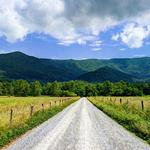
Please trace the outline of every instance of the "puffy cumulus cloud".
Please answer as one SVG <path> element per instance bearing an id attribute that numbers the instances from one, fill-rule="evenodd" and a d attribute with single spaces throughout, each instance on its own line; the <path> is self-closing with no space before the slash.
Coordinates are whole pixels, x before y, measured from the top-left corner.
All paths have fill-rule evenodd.
<path id="1" fill-rule="evenodd" d="M 123 31 L 119 34 L 113 35 L 112 38 L 114 40 L 120 40 L 125 44 L 129 46 L 131 48 L 138 48 L 142 47 L 145 39 L 149 36 L 150 36 L 150 27 L 148 26 L 144 26 L 138 25 L 134 23 L 129 23 L 131 24 L 127 24 L 124 28 Z"/>
<path id="2" fill-rule="evenodd" d="M 12 1 L 6 0 L 1 0 L 0 3 L 0 35 L 6 37 L 8 41 L 12 41 L 12 42 L 16 40 L 17 39 L 22 39 L 27 33 L 27 28 L 24 26 L 22 21 L 21 20 L 22 16 L 17 13 L 16 9 L 20 9 L 24 7 L 25 3 L 23 1 L 17 0 Z"/>
<path id="3" fill-rule="evenodd" d="M 125 21 L 135 21 L 139 23 L 144 23 L 149 25 L 149 21 L 146 21 L 150 19 L 150 0 L 139 0 L 137 3 L 137 0 L 75 0 L 10 0 L 0 0 L 0 36 L 4 36 L 8 41 L 13 42 L 17 40 L 23 40 L 28 34 L 36 32 L 45 34 L 53 37 L 59 40 L 59 44 L 65 45 L 69 45 L 74 43 L 83 44 L 97 40 L 97 37 L 101 32 L 106 30 L 111 27 L 121 23 Z M 126 39 L 124 43 L 129 43 Z M 115 37 L 117 41 L 117 37 Z"/>
<path id="4" fill-rule="evenodd" d="M 119 37 L 119 36 L 118 32 L 116 35 L 115 33 L 112 37 L 112 40 L 117 41 L 118 41 Z"/>

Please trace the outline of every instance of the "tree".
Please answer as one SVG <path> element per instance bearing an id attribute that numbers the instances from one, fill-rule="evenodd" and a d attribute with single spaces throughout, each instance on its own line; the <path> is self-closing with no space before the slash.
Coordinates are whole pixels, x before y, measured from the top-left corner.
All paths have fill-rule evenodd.
<path id="1" fill-rule="evenodd" d="M 86 87 L 87 83 L 82 81 L 75 81 L 74 85 L 75 83 L 73 91 L 75 93 L 79 96 L 84 97 L 82 96 L 86 96 Z"/>
<path id="2" fill-rule="evenodd" d="M 42 91 L 42 89 L 41 85 L 39 81 L 35 81 L 30 84 L 31 92 L 30 92 L 32 96 L 40 96 Z"/>
<path id="3" fill-rule="evenodd" d="M 95 85 L 91 84 L 88 84 L 86 87 L 86 96 L 97 96 L 98 92 Z"/>
<path id="4" fill-rule="evenodd" d="M 19 96 L 28 96 L 30 92 L 30 87 L 29 83 L 25 80 L 17 80 L 13 82 L 14 90 L 14 95 Z"/>
<path id="5" fill-rule="evenodd" d="M 3 95 L 3 85 L 1 81 L 0 84 L 0 95 Z"/>
<path id="6" fill-rule="evenodd" d="M 11 82 L 6 82 L 8 81 L 4 82 L 3 81 L 2 88 L 2 94 L 4 95 L 8 95 L 6 96 L 10 95 L 14 95 L 14 88 Z"/>
<path id="7" fill-rule="evenodd" d="M 73 97 L 78 95 L 73 92 L 67 91 L 69 90 L 64 90 L 66 91 L 62 91 L 60 96 L 66 96 Z"/>
<path id="8" fill-rule="evenodd" d="M 56 81 L 54 82 L 50 83 L 46 83 L 48 84 L 45 86 L 46 93 L 49 95 L 54 96 L 60 96 L 62 91 L 61 88 L 62 84 Z"/>
<path id="9" fill-rule="evenodd" d="M 113 82 L 112 91 L 112 95 L 115 96 L 123 96 L 124 95 L 124 91 L 127 86 L 127 83 L 123 81 L 120 82 L 114 83 Z"/>
<path id="10" fill-rule="evenodd" d="M 102 84 L 103 85 L 102 94 L 102 95 L 107 96 L 112 95 L 113 82 L 112 84 L 110 81 L 107 81 Z"/>
<path id="11" fill-rule="evenodd" d="M 145 83 L 142 85 L 139 86 L 142 87 L 143 91 L 143 94 L 148 95 L 150 94 L 150 84 L 146 83 Z"/>

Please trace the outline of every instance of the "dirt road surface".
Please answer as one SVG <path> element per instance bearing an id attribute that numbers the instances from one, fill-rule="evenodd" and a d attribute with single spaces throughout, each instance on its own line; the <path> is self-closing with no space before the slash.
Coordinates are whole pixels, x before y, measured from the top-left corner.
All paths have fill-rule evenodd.
<path id="1" fill-rule="evenodd" d="M 93 105 L 85 98 L 81 98 L 81 99 L 68 107 L 63 111 L 47 121 L 38 127 L 34 129 L 28 134 L 19 139 L 10 146 L 5 149 L 9 150 L 150 150 L 149 145 L 144 143 L 143 141 L 130 133 L 98 109 Z"/>

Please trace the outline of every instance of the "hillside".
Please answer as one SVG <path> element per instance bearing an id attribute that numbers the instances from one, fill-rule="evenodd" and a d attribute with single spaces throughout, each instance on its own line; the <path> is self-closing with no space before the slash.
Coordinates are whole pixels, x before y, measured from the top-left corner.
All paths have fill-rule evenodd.
<path id="1" fill-rule="evenodd" d="M 120 59 L 100 60 L 96 59 L 78 60 L 62 60 L 44 59 L 40 59 L 35 57 L 29 56 L 20 52 L 15 52 L 11 53 L 5 54 L 0 54 L 0 78 L 1 80 L 10 79 L 25 79 L 30 81 L 35 80 L 39 80 L 43 82 L 50 81 L 65 81 L 77 79 L 82 76 L 82 75 L 92 71 L 95 71 L 105 66 L 108 66 L 126 74 L 127 75 L 129 74 L 138 78 L 149 81 L 150 77 L 150 58 L 148 57 L 139 58 L 125 59 Z M 109 70 L 109 72 L 115 70 Z"/>
<path id="2" fill-rule="evenodd" d="M 71 67 L 72 68 L 74 69 L 75 73 L 70 69 L 68 69 L 62 66 L 63 63 L 60 65 L 55 64 L 55 59 L 54 61 L 48 60 L 50 61 L 40 59 L 30 56 L 24 54 L 19 52 L 12 52 L 14 53 L 5 54 L 1 54 L 0 57 L 0 77 L 2 76 L 1 80 L 2 79 L 21 79 L 32 80 L 51 81 L 57 80 L 62 81 L 64 81 L 76 78 L 79 75 L 76 70 L 75 66 Z M 83 71 L 78 71 L 81 72 Z"/>
<path id="3" fill-rule="evenodd" d="M 126 73 L 120 71 L 116 69 L 106 66 L 105 67 L 101 67 L 101 68 L 95 71 L 89 72 L 84 74 L 77 78 L 80 80 L 82 80 L 90 82 L 103 82 L 107 80 L 113 82 L 118 82 L 122 80 L 125 81 L 129 82 L 133 82 L 134 81 L 134 77 L 133 76 Z"/>

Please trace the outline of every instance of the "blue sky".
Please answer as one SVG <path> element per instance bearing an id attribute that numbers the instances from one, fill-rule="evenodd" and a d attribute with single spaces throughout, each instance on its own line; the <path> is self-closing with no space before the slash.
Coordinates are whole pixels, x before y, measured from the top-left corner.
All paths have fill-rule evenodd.
<path id="1" fill-rule="evenodd" d="M 33 56 L 41 58 L 64 59 L 81 59 L 94 58 L 103 59 L 116 58 L 139 57 L 150 56 L 150 24 L 148 20 L 150 19 L 150 1 L 144 0 L 136 4 L 136 0 L 131 1 L 127 0 L 119 1 L 121 0 L 114 0 L 112 6 L 112 1 L 108 0 L 93 0 L 95 1 L 87 0 L 75 0 L 77 1 L 69 0 L 30 0 L 32 1 L 24 0 L 14 0 L 12 3 L 8 0 L 0 0 L 0 53 L 6 53 L 16 51 L 20 51 Z M 114 6 L 117 2 L 118 6 Z"/>
<path id="2" fill-rule="evenodd" d="M 16 51 L 20 51 L 29 55 L 35 56 L 41 58 L 63 59 L 78 59 L 95 58 L 102 59 L 117 58 L 138 57 L 150 56 L 150 45 L 146 45 L 146 44 L 140 48 L 130 48 L 127 46 L 121 43 L 116 42 L 111 39 L 110 33 L 107 32 L 100 35 L 100 39 L 104 40 L 103 41 L 102 45 L 100 46 L 100 50 L 92 50 L 92 47 L 89 46 L 85 44 L 85 45 L 74 44 L 67 46 L 60 45 L 58 44 L 58 40 L 53 38 L 52 37 L 43 35 L 35 34 L 28 35 L 23 41 L 18 41 L 14 43 L 11 43 L 7 42 L 5 38 L 0 38 L 0 52 L 2 53 L 6 53 Z"/>

